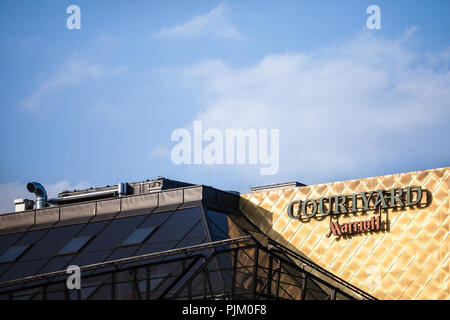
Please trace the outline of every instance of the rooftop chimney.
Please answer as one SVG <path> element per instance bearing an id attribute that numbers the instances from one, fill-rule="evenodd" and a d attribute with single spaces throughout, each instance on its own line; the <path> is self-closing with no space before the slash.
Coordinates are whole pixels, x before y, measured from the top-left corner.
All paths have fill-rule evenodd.
<path id="1" fill-rule="evenodd" d="M 34 201 L 33 200 L 25 199 L 15 199 L 14 202 L 15 208 L 15 212 L 19 212 L 28 210 L 32 210 L 34 205 Z"/>

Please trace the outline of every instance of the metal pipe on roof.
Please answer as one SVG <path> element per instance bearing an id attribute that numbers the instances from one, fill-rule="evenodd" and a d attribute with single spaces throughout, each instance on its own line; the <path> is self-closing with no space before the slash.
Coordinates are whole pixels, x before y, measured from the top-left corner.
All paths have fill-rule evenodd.
<path id="1" fill-rule="evenodd" d="M 34 193 L 35 193 L 36 197 L 36 209 L 41 209 L 47 207 L 47 194 L 45 189 L 40 183 L 36 182 L 31 182 L 27 184 L 27 188 L 29 192 Z"/>

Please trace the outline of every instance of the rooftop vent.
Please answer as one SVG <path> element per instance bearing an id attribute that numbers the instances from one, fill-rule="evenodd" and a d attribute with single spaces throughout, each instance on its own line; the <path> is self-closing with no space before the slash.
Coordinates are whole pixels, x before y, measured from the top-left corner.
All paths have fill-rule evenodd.
<path id="1" fill-rule="evenodd" d="M 36 196 L 36 209 L 41 209 L 47 207 L 47 194 L 45 189 L 40 183 L 36 182 L 31 182 L 27 184 L 27 188 L 29 192 L 34 193 Z"/>
<path id="2" fill-rule="evenodd" d="M 286 182 L 288 183 L 272 184 L 273 185 L 260 186 L 252 187 L 250 188 L 251 192 L 262 192 L 274 190 L 290 188 L 305 186 L 307 186 L 306 185 L 299 182 Z"/>
<path id="3" fill-rule="evenodd" d="M 57 198 L 48 199 L 48 202 L 55 205 L 61 205 L 77 203 L 111 198 L 134 195 L 158 192 L 163 190 L 186 187 L 193 185 L 188 183 L 167 179 L 159 176 L 156 180 L 147 180 L 142 182 L 126 183 L 120 183 L 116 185 L 100 187 L 92 187 L 82 190 L 75 190 L 71 191 L 65 190 L 59 193 Z"/>
<path id="4" fill-rule="evenodd" d="M 128 188 L 129 188 L 127 183 L 120 183 L 115 186 L 108 186 L 100 188 L 91 188 L 84 190 L 75 190 L 72 192 L 67 191 L 60 193 L 58 198 L 49 199 L 48 202 L 59 205 L 65 204 L 76 203 L 86 201 L 103 199 L 110 198 L 118 196 L 123 196 L 128 194 Z"/>

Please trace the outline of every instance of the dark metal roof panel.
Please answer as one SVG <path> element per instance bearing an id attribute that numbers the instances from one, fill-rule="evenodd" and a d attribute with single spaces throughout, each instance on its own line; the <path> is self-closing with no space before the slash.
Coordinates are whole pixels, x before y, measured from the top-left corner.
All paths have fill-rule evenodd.
<path id="1" fill-rule="evenodd" d="M 213 207 L 219 207 L 224 210 L 235 211 L 239 209 L 239 195 L 204 186 L 189 186 L 184 188 L 163 190 L 158 192 L 134 195 L 117 198 L 99 200 L 65 205 L 23 212 L 0 215 L 0 235 L 23 231 L 30 229 L 33 230 L 83 223 L 90 221 L 98 221 L 152 213 L 164 212 L 184 208 L 194 207 L 202 204 Z"/>

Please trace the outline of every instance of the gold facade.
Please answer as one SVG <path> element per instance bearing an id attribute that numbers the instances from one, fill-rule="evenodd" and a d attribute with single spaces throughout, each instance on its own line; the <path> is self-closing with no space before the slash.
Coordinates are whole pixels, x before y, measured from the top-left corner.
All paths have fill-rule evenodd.
<path id="1" fill-rule="evenodd" d="M 450 270 L 449 263 L 449 210 L 450 168 L 444 168 L 322 184 L 267 191 L 242 195 L 240 206 L 242 211 L 265 233 L 273 239 L 307 257 L 322 267 L 379 299 L 450 299 L 450 290 L 448 286 Z M 368 192 L 374 190 L 388 190 L 392 188 L 404 188 L 412 185 L 421 187 L 426 195 L 426 205 L 408 206 L 391 209 L 381 209 L 377 211 L 387 223 L 387 230 L 361 233 L 348 236 L 326 236 L 330 229 L 330 216 L 321 220 L 313 218 L 305 222 L 289 218 L 286 211 L 290 202 L 296 200 L 317 199 L 337 195 L 348 195 L 359 192 Z M 377 213 L 373 211 L 342 215 L 339 222 L 364 221 Z"/>

